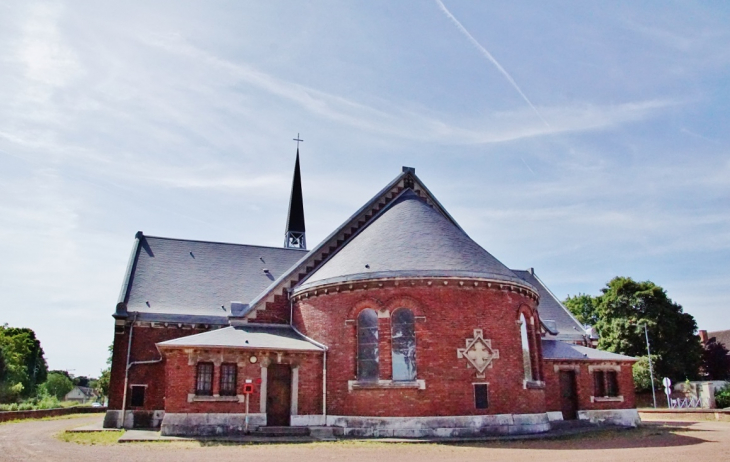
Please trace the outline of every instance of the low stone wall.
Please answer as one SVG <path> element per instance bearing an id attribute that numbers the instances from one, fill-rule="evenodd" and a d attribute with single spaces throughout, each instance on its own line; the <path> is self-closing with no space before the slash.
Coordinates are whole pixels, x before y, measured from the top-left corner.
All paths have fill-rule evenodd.
<path id="1" fill-rule="evenodd" d="M 330 416 L 327 416 L 327 426 L 342 427 L 345 436 L 369 437 L 455 437 L 541 433 L 549 431 L 551 427 L 546 413 L 537 414 L 506 414 L 475 416 L 391 417 Z"/>
<path id="2" fill-rule="evenodd" d="M 16 411 L 0 411 L 0 422 L 13 421 L 11 420 L 34 419 L 82 413 L 102 413 L 107 411 L 107 407 L 73 406 L 75 407 L 40 410 Z"/>
<path id="3" fill-rule="evenodd" d="M 639 425 L 641 421 L 638 411 L 635 409 L 615 409 L 611 410 L 578 410 L 577 415 L 579 420 L 584 420 L 594 424 L 603 425 L 614 425 L 626 427 L 635 427 Z"/>
<path id="4" fill-rule="evenodd" d="M 165 436 L 208 436 L 244 434 L 246 427 L 246 414 L 241 413 L 165 413 L 161 426 L 161 434 Z M 252 431 L 266 424 L 266 414 L 248 414 L 248 430 Z"/>

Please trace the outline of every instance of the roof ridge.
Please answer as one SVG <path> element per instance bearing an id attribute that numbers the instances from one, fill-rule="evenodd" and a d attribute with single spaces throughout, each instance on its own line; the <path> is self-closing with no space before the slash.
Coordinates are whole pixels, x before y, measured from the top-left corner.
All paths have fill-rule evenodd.
<path id="1" fill-rule="evenodd" d="M 273 246 L 269 246 L 253 244 L 243 244 L 227 242 L 217 241 L 213 241 L 194 239 L 185 239 L 168 237 L 147 235 L 141 234 L 145 238 L 149 238 L 166 240 L 184 242 L 192 242 L 212 244 L 227 245 L 242 247 L 250 247 L 272 249 L 277 250 L 290 251 L 309 252 L 305 249 L 289 248 Z"/>

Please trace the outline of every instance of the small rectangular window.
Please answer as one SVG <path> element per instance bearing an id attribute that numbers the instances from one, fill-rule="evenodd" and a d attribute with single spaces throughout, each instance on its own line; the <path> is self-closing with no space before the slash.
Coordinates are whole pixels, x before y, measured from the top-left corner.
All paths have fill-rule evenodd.
<path id="1" fill-rule="evenodd" d="M 488 384 L 474 384 L 474 393 L 475 405 L 476 409 L 488 409 Z"/>
<path id="2" fill-rule="evenodd" d="M 196 395 L 201 395 L 208 396 L 212 395 L 213 373 L 213 363 L 198 363 L 197 367 L 196 386 Z"/>
<path id="3" fill-rule="evenodd" d="M 220 374 L 220 396 L 235 396 L 237 389 L 237 364 L 227 364 L 225 363 L 221 365 Z"/>
<path id="4" fill-rule="evenodd" d="M 144 407 L 144 402 L 146 386 L 138 385 L 131 385 L 131 392 L 130 407 Z"/>
<path id="5" fill-rule="evenodd" d="M 606 371 L 606 396 L 615 397 L 619 395 L 618 391 L 618 387 L 617 374 L 615 371 Z"/>
<path id="6" fill-rule="evenodd" d="M 594 371 L 593 375 L 594 383 L 594 396 L 598 397 L 602 397 L 606 396 L 605 381 L 605 375 L 604 371 Z"/>

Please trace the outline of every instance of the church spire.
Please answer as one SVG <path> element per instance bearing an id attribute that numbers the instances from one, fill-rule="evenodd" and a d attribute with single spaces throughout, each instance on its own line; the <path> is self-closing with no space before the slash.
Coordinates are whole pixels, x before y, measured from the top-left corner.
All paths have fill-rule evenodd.
<path id="1" fill-rule="evenodd" d="M 302 141 L 298 135 L 295 141 L 297 141 L 297 151 L 289 208 L 285 237 L 284 248 L 306 249 L 305 228 L 305 224 L 301 180 L 298 143 Z"/>

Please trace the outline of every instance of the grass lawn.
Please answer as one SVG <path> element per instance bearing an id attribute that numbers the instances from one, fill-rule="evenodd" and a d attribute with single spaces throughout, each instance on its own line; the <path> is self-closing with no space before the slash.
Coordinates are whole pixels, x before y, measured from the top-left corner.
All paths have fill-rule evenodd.
<path id="1" fill-rule="evenodd" d="M 70 442 L 87 445 L 108 445 L 117 444 L 117 441 L 124 433 L 123 429 L 119 431 L 85 432 L 63 432 L 58 434 L 57 438 L 65 442 Z"/>

